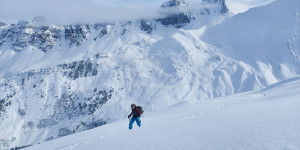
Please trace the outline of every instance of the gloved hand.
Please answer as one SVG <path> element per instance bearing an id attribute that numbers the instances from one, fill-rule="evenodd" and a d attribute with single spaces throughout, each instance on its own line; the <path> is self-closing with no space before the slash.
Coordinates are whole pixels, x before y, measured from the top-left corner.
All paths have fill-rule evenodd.
<path id="1" fill-rule="evenodd" d="M 128 117 L 129 119 L 131 115 L 128 115 Z"/>

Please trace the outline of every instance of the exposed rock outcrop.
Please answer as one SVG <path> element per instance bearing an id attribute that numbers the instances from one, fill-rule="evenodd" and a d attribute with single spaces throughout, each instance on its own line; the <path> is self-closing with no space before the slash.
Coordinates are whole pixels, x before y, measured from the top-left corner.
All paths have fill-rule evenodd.
<path id="1" fill-rule="evenodd" d="M 171 25 L 176 27 L 179 28 L 183 26 L 191 21 L 191 16 L 189 11 L 181 10 L 180 7 L 183 7 L 188 6 L 188 2 L 187 4 L 184 0 L 171 0 L 167 2 L 164 2 L 161 6 L 161 8 L 166 9 L 172 9 L 172 11 L 176 12 L 173 14 L 168 14 L 168 16 L 164 18 L 158 19 L 156 20 L 162 23 L 163 25 L 167 26 Z"/>

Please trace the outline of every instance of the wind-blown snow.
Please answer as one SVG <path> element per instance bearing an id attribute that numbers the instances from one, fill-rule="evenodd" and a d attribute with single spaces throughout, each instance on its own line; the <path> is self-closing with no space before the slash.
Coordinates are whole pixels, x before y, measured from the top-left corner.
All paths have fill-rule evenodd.
<path id="1" fill-rule="evenodd" d="M 266 89 L 259 91 L 244 93 L 212 100 L 208 101 L 202 101 L 194 104 L 180 103 L 169 108 L 150 112 L 145 112 L 142 118 L 142 127 L 138 128 L 136 124 L 132 130 L 127 130 L 128 120 L 124 119 L 98 128 L 64 137 L 27 148 L 28 150 L 43 149 L 74 150 L 87 149 L 92 150 L 101 149 L 105 150 L 114 149 L 121 149 L 125 150 L 135 148 L 146 150 L 159 149 L 169 150 L 180 149 L 188 149 L 192 150 L 205 149 L 209 150 L 222 149 L 226 150 L 257 149 L 266 149 L 270 150 L 283 149 L 296 150 L 300 148 L 300 117 L 300 95 L 299 91 L 300 87 L 300 77 L 296 77 L 273 85 Z"/>

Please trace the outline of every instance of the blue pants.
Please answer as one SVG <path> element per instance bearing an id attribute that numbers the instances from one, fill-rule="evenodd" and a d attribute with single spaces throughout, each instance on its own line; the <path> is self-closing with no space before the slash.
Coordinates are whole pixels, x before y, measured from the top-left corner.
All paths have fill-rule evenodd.
<path id="1" fill-rule="evenodd" d="M 140 121 L 140 117 L 134 118 L 132 117 L 129 124 L 129 129 L 132 129 L 132 126 L 135 121 L 136 121 L 137 124 L 140 128 L 141 124 Z"/>

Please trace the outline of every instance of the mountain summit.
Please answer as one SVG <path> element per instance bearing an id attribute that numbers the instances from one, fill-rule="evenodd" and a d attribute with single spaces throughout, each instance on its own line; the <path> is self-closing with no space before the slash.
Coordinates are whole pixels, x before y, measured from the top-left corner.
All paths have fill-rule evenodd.
<path id="1" fill-rule="evenodd" d="M 166 2 L 164 2 L 161 6 L 161 8 L 178 7 L 179 6 L 186 6 L 189 4 L 183 0 L 171 0 Z"/>

